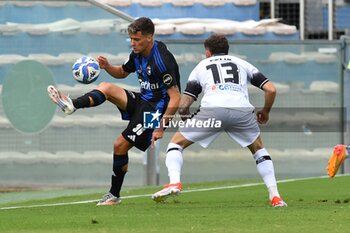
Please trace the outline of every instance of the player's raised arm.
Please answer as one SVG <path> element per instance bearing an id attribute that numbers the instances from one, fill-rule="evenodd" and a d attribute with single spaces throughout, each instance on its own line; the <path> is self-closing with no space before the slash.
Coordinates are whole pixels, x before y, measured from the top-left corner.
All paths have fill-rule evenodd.
<path id="1" fill-rule="evenodd" d="M 102 56 L 98 56 L 97 59 L 97 60 L 99 64 L 101 69 L 103 69 L 109 74 L 113 77 L 119 79 L 121 79 L 127 77 L 129 74 L 129 72 L 126 72 L 123 68 L 122 66 L 117 66 L 111 65 L 106 57 Z"/>

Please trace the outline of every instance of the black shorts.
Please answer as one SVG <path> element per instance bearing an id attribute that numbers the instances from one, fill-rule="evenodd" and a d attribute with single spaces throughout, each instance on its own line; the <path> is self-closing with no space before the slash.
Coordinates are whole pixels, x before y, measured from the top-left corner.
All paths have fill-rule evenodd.
<path id="1" fill-rule="evenodd" d="M 154 107 L 150 103 L 145 101 L 140 98 L 140 93 L 133 92 L 131 91 L 125 90 L 127 97 L 127 105 L 126 110 L 121 110 L 119 107 L 123 120 L 129 120 L 129 123 L 126 129 L 122 132 L 122 136 L 134 146 L 139 149 L 143 151 L 147 150 L 151 143 L 152 137 L 153 129 L 144 129 L 143 124 L 144 120 L 143 118 L 144 112 L 150 112 L 155 111 Z"/>

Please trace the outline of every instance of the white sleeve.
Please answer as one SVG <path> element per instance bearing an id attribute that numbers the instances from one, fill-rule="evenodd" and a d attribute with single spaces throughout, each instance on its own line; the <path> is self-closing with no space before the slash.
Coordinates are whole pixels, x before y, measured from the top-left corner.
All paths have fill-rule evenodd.
<path id="1" fill-rule="evenodd" d="M 246 61 L 245 60 L 245 64 L 244 65 L 247 73 L 248 79 L 251 83 L 252 81 L 252 80 L 254 76 L 254 74 L 259 73 L 259 70 L 253 65 Z"/>

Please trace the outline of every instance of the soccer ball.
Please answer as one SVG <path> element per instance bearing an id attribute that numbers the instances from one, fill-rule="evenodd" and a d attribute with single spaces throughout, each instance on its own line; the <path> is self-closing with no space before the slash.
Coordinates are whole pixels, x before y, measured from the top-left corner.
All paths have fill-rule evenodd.
<path id="1" fill-rule="evenodd" d="M 96 81 L 99 76 L 100 72 L 100 67 L 98 63 L 94 58 L 88 56 L 84 56 L 80 58 L 73 64 L 72 71 L 74 79 L 79 82 L 84 84 L 88 84 L 93 82 Z"/>

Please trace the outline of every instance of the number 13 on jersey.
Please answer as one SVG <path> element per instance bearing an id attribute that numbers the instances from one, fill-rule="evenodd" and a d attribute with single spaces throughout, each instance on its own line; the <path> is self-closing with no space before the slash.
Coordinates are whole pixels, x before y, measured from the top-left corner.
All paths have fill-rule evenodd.
<path id="1" fill-rule="evenodd" d="M 235 64 L 231 62 L 227 62 L 225 63 L 214 63 L 206 66 L 207 70 L 211 70 L 212 76 L 213 76 L 214 84 L 225 83 L 233 82 L 231 83 L 239 84 L 239 70 L 236 64 Z"/>

